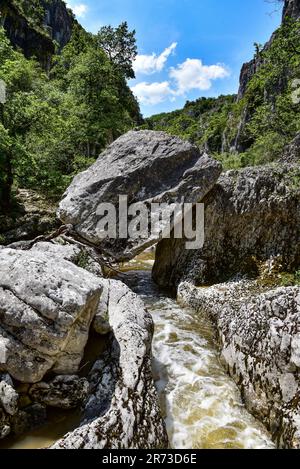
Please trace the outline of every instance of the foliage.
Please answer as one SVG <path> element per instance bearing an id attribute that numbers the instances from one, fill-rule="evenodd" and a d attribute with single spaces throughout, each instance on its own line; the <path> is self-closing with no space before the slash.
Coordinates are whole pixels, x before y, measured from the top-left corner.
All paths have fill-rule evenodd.
<path id="1" fill-rule="evenodd" d="M 270 44 L 263 48 L 260 44 L 255 44 L 255 58 L 259 66 L 256 72 L 250 80 L 245 93 L 241 99 L 236 100 L 234 96 L 221 96 L 217 98 L 201 98 L 194 102 L 187 102 L 184 109 L 170 113 L 160 114 L 147 119 L 147 127 L 157 130 L 163 130 L 188 140 L 215 155 L 223 164 L 225 169 L 234 169 L 276 161 L 281 155 L 286 144 L 290 143 L 300 130 L 300 104 L 293 102 L 294 79 L 300 79 L 299 73 L 300 65 L 300 20 L 286 19 L 281 26 L 275 33 Z"/>
<path id="2" fill-rule="evenodd" d="M 102 27 L 96 36 L 96 40 L 98 47 L 105 51 L 110 61 L 115 67 L 119 71 L 127 78 L 135 78 L 135 76 L 132 65 L 137 53 L 137 49 L 135 37 L 135 31 L 129 32 L 127 22 L 122 22 L 117 28 L 113 28 L 110 26 L 106 26 Z"/>
<path id="3" fill-rule="evenodd" d="M 230 96 L 221 96 L 218 98 L 201 98 L 194 102 L 187 102 L 183 110 L 169 113 L 160 114 L 147 119 L 146 123 L 149 129 L 168 131 L 166 132 L 180 136 L 199 146 L 212 152 L 220 153 L 222 150 L 222 139 L 223 133 L 226 127 L 230 111 L 235 99 L 234 95 Z"/>
<path id="4" fill-rule="evenodd" d="M 98 39 L 75 25 L 72 38 L 59 56 L 53 58 L 53 66 L 48 77 L 36 61 L 26 59 L 21 52 L 14 50 L 5 35 L 4 30 L 0 28 L 0 79 L 4 80 L 7 86 L 7 101 L 0 109 L 0 210 L 7 206 L 12 183 L 43 191 L 51 197 L 59 198 L 74 175 L 91 164 L 106 145 L 125 132 L 141 122 L 139 107 L 127 84 L 125 71 L 111 62 L 104 50 L 99 47 Z M 135 37 L 129 32 L 130 44 Z M 126 56 L 126 64 L 130 65 L 129 56 Z"/>

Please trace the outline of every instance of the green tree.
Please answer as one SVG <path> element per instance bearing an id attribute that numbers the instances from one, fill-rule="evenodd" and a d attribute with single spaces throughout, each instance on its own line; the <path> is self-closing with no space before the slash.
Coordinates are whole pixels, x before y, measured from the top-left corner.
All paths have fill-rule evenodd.
<path id="1" fill-rule="evenodd" d="M 137 53 L 137 49 L 135 35 L 135 31 L 129 31 L 127 22 L 123 22 L 116 28 L 109 26 L 102 27 L 96 36 L 96 40 L 99 47 L 104 50 L 110 60 L 118 70 L 120 70 L 124 77 L 129 78 L 135 78 L 133 67 L 133 61 L 135 60 Z"/>

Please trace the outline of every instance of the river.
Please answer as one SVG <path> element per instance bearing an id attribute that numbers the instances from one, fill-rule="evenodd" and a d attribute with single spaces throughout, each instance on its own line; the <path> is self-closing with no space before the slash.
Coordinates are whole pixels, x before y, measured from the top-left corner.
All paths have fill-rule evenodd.
<path id="1" fill-rule="evenodd" d="M 262 424 L 249 414 L 242 402 L 239 391 L 235 383 L 228 375 L 220 362 L 218 349 L 212 323 L 206 318 L 198 315 L 191 309 L 181 307 L 172 296 L 160 290 L 151 279 L 152 260 L 150 255 L 145 255 L 132 262 L 125 268 L 130 270 L 124 280 L 132 289 L 142 297 L 153 317 L 155 325 L 155 331 L 153 344 L 154 366 L 154 373 L 172 449 L 269 449 L 274 447 L 271 437 Z"/>
<path id="2" fill-rule="evenodd" d="M 122 279 L 138 294 L 142 297 L 154 320 L 155 330 L 153 345 L 153 370 L 162 410 L 165 419 L 171 447 L 177 449 L 269 449 L 274 447 L 270 436 L 263 426 L 247 411 L 241 400 L 238 388 L 234 382 L 227 374 L 219 360 L 219 354 L 212 324 L 207 318 L 201 317 L 188 308 L 181 307 L 171 295 L 160 290 L 151 279 L 151 272 L 153 261 L 151 253 L 145 253 L 136 260 L 130 262 L 122 267 Z M 30 432 L 17 439 L 9 439 L 0 446 L 13 449 L 28 448 L 39 448 L 48 446 L 76 426 L 79 416 L 73 412 L 59 412 L 55 412 L 50 423 L 41 429 Z"/>

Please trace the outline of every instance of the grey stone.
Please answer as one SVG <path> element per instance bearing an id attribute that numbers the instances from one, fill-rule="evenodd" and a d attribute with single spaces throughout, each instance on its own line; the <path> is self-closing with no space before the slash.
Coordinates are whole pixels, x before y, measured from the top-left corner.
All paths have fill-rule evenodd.
<path id="1" fill-rule="evenodd" d="M 0 252 L 0 370 L 8 372 L 14 378 L 22 382 L 30 383 L 39 382 L 50 368 L 57 374 L 72 374 L 77 372 L 88 337 L 90 325 L 97 310 L 102 289 L 98 278 L 67 261 L 41 252 L 21 251 L 3 248 Z"/>
<path id="2" fill-rule="evenodd" d="M 34 384 L 29 390 L 29 394 L 33 401 L 38 402 L 46 406 L 65 409 L 70 409 L 78 407 L 87 397 L 89 388 L 89 382 L 84 378 L 80 378 L 76 375 L 70 376 L 58 376 L 48 382 L 42 382 Z"/>
<path id="3" fill-rule="evenodd" d="M 201 155 L 198 149 L 187 142 L 162 132 L 144 131 L 131 131 L 121 137 L 103 152 L 95 163 L 86 171 L 76 176 L 72 183 L 64 195 L 58 210 L 58 216 L 64 223 L 73 225 L 75 230 L 81 237 L 95 245 L 99 246 L 118 260 L 131 259 L 146 248 L 156 243 L 159 238 L 158 222 L 154 225 L 158 233 L 147 239 L 128 239 L 108 240 L 103 238 L 97 227 L 101 217 L 97 212 L 98 204 L 103 203 L 111 203 L 118 207 L 119 201 L 119 195 L 127 195 L 130 204 L 139 202 L 152 203 L 172 203 L 181 202 L 183 196 L 185 202 L 194 203 L 199 202 L 213 187 L 221 172 L 221 164 L 205 155 Z"/>
<path id="4" fill-rule="evenodd" d="M 11 420 L 11 433 L 14 435 L 19 436 L 23 434 L 24 432 L 36 429 L 46 423 L 47 419 L 47 413 L 46 406 L 42 405 L 38 403 L 33 404 L 28 406 L 24 409 L 20 410 Z"/>
<path id="5" fill-rule="evenodd" d="M 114 338 L 110 348 L 95 364 L 89 376 L 90 386 L 90 393 L 85 406 L 84 415 L 81 427 L 68 434 L 54 445 L 53 449 L 107 449 L 168 448 L 168 439 L 158 403 L 157 392 L 154 385 L 151 366 L 151 346 L 153 331 L 153 324 L 151 316 L 145 309 L 143 301 L 121 282 L 113 280 L 102 280 L 104 288 L 107 292 L 109 321 L 113 330 Z"/>
<path id="6" fill-rule="evenodd" d="M 278 446 L 286 448 L 300 448 L 300 409 L 298 404 L 300 392 L 299 334 L 298 330 L 300 322 L 300 287 L 278 288 L 271 291 L 261 286 L 255 281 L 243 281 L 198 288 L 188 282 L 181 283 L 178 290 L 178 298 L 180 302 L 194 308 L 198 313 L 212 319 L 216 324 L 221 347 L 221 358 L 231 376 L 235 379 L 240 388 L 247 407 L 254 415 L 262 421 L 273 434 Z M 285 316 L 280 318 L 276 312 L 278 304 L 285 310 Z"/>
<path id="7" fill-rule="evenodd" d="M 185 240 L 169 239 L 162 240 L 157 246 L 153 277 L 160 286 L 174 287 L 186 277 L 198 286 L 222 282 L 238 274 L 246 274 L 257 275 L 257 263 L 273 258 L 279 258 L 283 271 L 294 271 L 300 264 L 300 186 L 295 183 L 300 177 L 299 165 L 282 164 L 248 168 L 238 171 L 230 171 L 222 175 L 216 185 L 204 199 L 205 211 L 205 242 L 203 248 L 197 251 L 190 251 L 185 249 Z"/>

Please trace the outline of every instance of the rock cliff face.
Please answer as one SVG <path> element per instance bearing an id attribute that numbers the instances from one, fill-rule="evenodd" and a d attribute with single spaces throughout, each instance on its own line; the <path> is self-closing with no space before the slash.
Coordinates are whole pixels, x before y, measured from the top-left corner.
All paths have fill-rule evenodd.
<path id="1" fill-rule="evenodd" d="M 71 37 L 73 27 L 75 20 L 72 13 L 66 6 L 65 2 L 61 0 L 42 0 L 42 5 L 45 11 L 44 25 L 53 41 L 56 41 L 61 49 L 68 43 Z"/>
<path id="2" fill-rule="evenodd" d="M 238 99 L 241 99 L 243 97 L 249 82 L 260 66 L 262 62 L 260 57 L 257 57 L 249 62 L 244 64 L 241 71 L 240 78 L 240 85 L 238 95 Z M 299 19 L 300 15 L 300 0 L 284 0 L 283 17 L 283 21 L 287 18 Z M 265 50 L 269 48 L 273 38 L 271 38 L 267 43 L 264 48 Z"/>
<path id="3" fill-rule="evenodd" d="M 22 50 L 27 58 L 36 56 L 44 68 L 48 69 L 50 64 L 51 57 L 55 52 L 55 46 L 54 41 L 58 44 L 60 49 L 66 45 L 70 39 L 74 22 L 74 18 L 62 0 L 50 0 L 52 1 L 41 0 L 40 4 L 44 8 L 45 14 L 44 19 L 41 25 L 34 24 L 14 2 L 9 2 L 2 0 L 0 3 L 1 21 L 12 44 Z"/>

